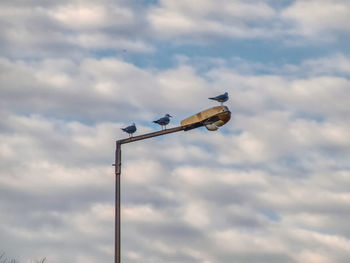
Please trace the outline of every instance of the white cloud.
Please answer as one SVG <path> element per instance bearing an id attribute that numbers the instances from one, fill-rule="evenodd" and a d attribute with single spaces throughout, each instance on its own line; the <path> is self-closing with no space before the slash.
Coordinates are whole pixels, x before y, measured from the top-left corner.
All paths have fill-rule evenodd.
<path id="1" fill-rule="evenodd" d="M 282 12 L 282 18 L 289 19 L 295 23 L 296 27 L 294 33 L 309 37 L 314 37 L 326 40 L 333 37 L 339 33 L 346 33 L 350 31 L 348 25 L 350 21 L 350 6 L 348 1 L 340 0 L 325 0 L 321 2 L 313 0 L 309 1 L 301 0 L 297 0 Z"/>
<path id="2" fill-rule="evenodd" d="M 232 120 L 215 134 L 199 129 L 123 146 L 122 200 L 123 206 L 123 261 L 128 262 L 232 262 L 232 257 L 241 262 L 299 262 L 323 260 L 327 262 L 349 262 L 349 242 L 348 217 L 350 176 L 347 157 L 350 147 L 348 116 L 349 58 L 342 54 L 307 60 L 297 65 L 286 65 L 279 68 L 269 66 L 267 74 L 255 73 L 256 67 L 264 67 L 244 61 L 244 67 L 231 67 L 220 61 L 205 72 L 190 64 L 191 57 L 168 69 L 142 68 L 118 58 L 97 58 L 71 59 L 66 55 L 59 59 L 15 60 L 1 57 L 0 156 L 0 208 L 7 213 L 0 214 L 1 249 L 21 260 L 46 256 L 50 262 L 94 262 L 107 261 L 113 259 L 113 218 L 114 186 L 113 169 L 115 140 L 127 136 L 119 129 L 133 120 L 137 123 L 139 134 L 160 128 L 150 122 L 166 112 L 174 115 L 171 125 L 178 125 L 181 119 L 216 104 L 206 98 L 227 90 L 230 95 L 228 106 L 232 112 Z M 199 34 L 213 34 L 216 26 L 224 32 L 226 23 L 237 22 L 242 30 L 257 22 L 248 12 L 265 21 L 276 15 L 274 10 L 262 2 L 258 5 L 237 2 L 228 6 L 227 11 L 209 1 L 200 6 L 188 1 L 188 8 L 181 2 L 164 1 L 150 9 L 150 19 L 166 19 L 159 10 L 170 11 L 195 27 L 181 27 L 171 19 L 156 30 L 168 30 L 172 25 L 176 31 L 169 31 L 169 36 L 187 34 L 189 29 Z M 48 18 L 46 8 L 35 10 L 47 18 L 39 21 L 55 21 L 58 32 L 63 32 L 72 16 L 80 15 L 71 30 L 79 32 L 77 38 L 71 36 L 71 41 L 88 48 L 105 47 L 116 42 L 99 46 L 101 39 L 119 41 L 106 32 L 99 33 L 96 29 L 112 26 L 128 31 L 135 15 L 132 7 L 110 9 L 99 6 L 96 13 L 91 13 L 91 6 L 79 11 L 58 3 L 49 8 L 55 15 Z M 119 12 L 125 16 L 125 24 L 110 21 L 112 15 Z M 125 33 L 120 41 L 126 43 L 134 40 Z M 210 27 L 200 29 L 198 23 L 204 19 Z M 134 45 L 146 43 L 145 37 Z M 266 29 L 258 28 L 257 36 Z M 84 43 L 86 35 L 92 43 Z"/>
<path id="3" fill-rule="evenodd" d="M 3 1 L 1 4 L 2 37 L 0 39 L 2 46 L 2 54 L 16 58 L 25 58 L 61 57 L 63 53 L 76 58 L 80 58 L 86 54 L 97 51 L 112 50 L 115 52 L 125 49 L 129 52 L 143 53 L 152 52 L 152 47 L 143 38 L 147 32 L 147 27 L 144 21 L 143 9 L 134 7 L 131 3 L 123 1 L 112 2 L 108 1 L 102 1 L 97 4 L 92 1 L 65 1 L 45 3 L 36 3 L 31 5 L 19 4 L 12 1 Z"/>
<path id="4" fill-rule="evenodd" d="M 304 61 L 301 66 L 299 70 L 301 71 L 308 72 L 313 72 L 315 76 L 330 75 L 342 75 L 347 76 L 350 72 L 350 62 L 349 58 L 341 54 L 333 54 L 330 56 L 317 59 L 312 59 Z"/>
<path id="5" fill-rule="evenodd" d="M 170 40 L 169 45 L 185 43 L 193 45 L 203 45 L 209 42 L 217 42 L 223 39 L 235 39 L 284 40 L 283 46 L 287 43 L 302 44 L 313 42 L 319 44 L 319 40 L 335 40 L 344 35 L 348 32 L 349 3 L 343 0 L 325 0 L 320 5 L 318 1 L 295 1 L 288 6 L 277 8 L 273 2 L 256 0 L 252 1 L 234 1 L 222 0 L 218 1 L 204 0 L 199 3 L 195 1 L 175 1 L 164 0 L 146 7 L 135 1 L 128 1 L 120 0 L 111 2 L 106 0 L 100 2 L 75 0 L 75 1 L 26 2 L 1 1 L 1 33 L 0 42 L 3 56 L 14 58 L 27 58 L 31 59 L 51 57 L 58 58 L 64 54 L 77 60 L 87 55 L 106 54 L 117 54 L 121 57 L 138 54 L 156 53 L 158 45 Z"/>
<path id="6" fill-rule="evenodd" d="M 73 29 L 88 29 L 92 30 L 95 29 L 102 29 L 113 26 L 118 27 L 128 25 L 132 25 L 135 19 L 134 14 L 131 9 L 126 7 L 122 8 L 115 5 L 99 5 L 91 3 L 85 4 L 77 3 L 75 4 L 71 4 L 60 6 L 53 10 L 51 14 L 53 17 L 68 28 Z"/>
<path id="7" fill-rule="evenodd" d="M 140 206 L 125 207 L 122 209 L 123 219 L 127 221 L 134 222 L 134 221 L 139 222 L 143 222 L 156 223 L 161 221 L 162 222 L 166 219 L 163 215 L 158 212 L 153 208 L 149 206 L 145 205 L 138 205 Z"/>
<path id="8" fill-rule="evenodd" d="M 169 38 L 177 40 L 179 36 L 186 36 L 187 42 L 191 41 L 195 43 L 200 43 L 209 39 L 205 36 L 211 36 L 222 37 L 231 39 L 254 38 L 262 39 L 277 38 L 284 38 L 286 42 L 302 43 L 306 40 L 318 41 L 321 39 L 327 41 L 336 39 L 339 35 L 346 34 L 349 30 L 347 26 L 349 23 L 349 16 L 350 9 L 347 1 L 341 0 L 311 1 L 298 0 L 285 7 L 277 8 L 271 2 L 258 0 L 246 2 L 242 1 L 229 1 L 223 0 L 214 2 L 209 0 L 199 2 L 193 1 L 174 1 L 162 0 L 158 5 L 151 8 L 148 13 L 148 18 L 159 39 Z"/>
<path id="9" fill-rule="evenodd" d="M 138 118 L 150 120 L 160 117 L 156 114 L 170 113 L 174 115 L 178 114 L 180 118 L 184 118 L 183 112 L 198 110 L 206 105 L 199 100 L 196 104 L 192 101 L 191 97 L 202 97 L 206 98 L 211 94 L 210 90 L 203 93 L 209 86 L 205 80 L 196 74 L 195 70 L 188 66 L 181 66 L 175 69 L 156 72 L 140 69 L 129 63 L 116 59 L 85 59 L 76 64 L 66 60 L 45 60 L 35 63 L 14 62 L 4 59 L 1 64 L 2 70 L 10 74 L 0 76 L 0 81 L 4 88 L 0 91 L 4 102 L 1 106 L 3 110 L 12 109 L 18 112 L 40 112 L 44 111 L 48 114 L 59 117 L 63 116 L 74 116 L 87 117 L 89 121 L 102 120 L 114 120 L 122 118 L 130 120 L 135 116 L 134 111 L 126 110 L 125 106 L 138 110 L 148 108 L 148 111 L 140 111 Z M 18 80 L 17 74 L 23 76 Z M 178 124 L 181 119 L 175 120 Z M 179 95 L 174 98 L 173 94 Z"/>
<path id="10" fill-rule="evenodd" d="M 266 37 L 270 33 L 263 28 L 267 25 L 271 23 L 276 16 L 276 11 L 263 2 L 245 3 L 238 1 L 233 2 L 224 0 L 217 2 L 209 1 L 202 1 L 199 3 L 195 1 L 176 1 L 176 4 L 172 1 L 162 0 L 157 7 L 151 8 L 148 17 L 153 28 L 160 34 L 159 38 L 167 37 L 186 36 L 194 39 L 198 36 L 203 36 L 207 35 L 244 38 Z"/>

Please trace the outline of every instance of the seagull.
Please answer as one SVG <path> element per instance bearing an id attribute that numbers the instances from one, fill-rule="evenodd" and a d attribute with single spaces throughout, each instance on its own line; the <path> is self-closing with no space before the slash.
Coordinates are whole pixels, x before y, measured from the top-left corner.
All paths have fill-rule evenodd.
<path id="1" fill-rule="evenodd" d="M 165 116 L 155 121 L 153 121 L 153 122 L 158 124 L 162 126 L 162 131 L 163 129 L 163 125 L 165 130 L 166 129 L 166 125 L 170 122 L 170 117 L 172 117 L 171 115 L 167 114 Z"/>
<path id="2" fill-rule="evenodd" d="M 132 137 L 132 134 L 137 131 L 136 127 L 134 122 L 133 124 L 125 128 L 121 128 L 123 131 L 129 134 L 129 138 Z"/>
<path id="3" fill-rule="evenodd" d="M 228 94 L 226 91 L 224 94 L 218 95 L 219 96 L 209 98 L 209 99 L 214 100 L 215 100 L 221 103 L 222 106 L 224 101 L 225 102 L 229 99 Z"/>

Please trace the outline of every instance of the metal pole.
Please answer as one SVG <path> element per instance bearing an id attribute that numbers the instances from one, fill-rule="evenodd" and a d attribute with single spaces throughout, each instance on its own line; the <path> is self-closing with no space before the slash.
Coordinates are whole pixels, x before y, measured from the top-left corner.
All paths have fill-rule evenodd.
<path id="1" fill-rule="evenodd" d="M 141 135 L 128 138 L 117 141 L 121 144 L 124 144 L 137 141 L 146 139 L 158 136 L 176 132 L 184 130 L 188 127 L 186 126 L 180 126 L 176 127 L 159 131 Z"/>
<path id="2" fill-rule="evenodd" d="M 146 139 L 166 134 L 181 131 L 187 128 L 183 126 L 177 127 L 160 131 L 146 134 L 116 141 L 115 164 L 115 204 L 115 258 L 114 263 L 121 263 L 121 213 L 120 196 L 121 186 L 120 182 L 121 170 L 121 145 L 128 143 Z"/>
<path id="3" fill-rule="evenodd" d="M 115 263 L 121 263 L 121 220 L 120 197 L 120 192 L 121 188 L 120 184 L 121 168 L 121 145 L 158 136 L 176 132 L 181 131 L 186 131 L 197 128 L 202 126 L 206 123 L 213 123 L 219 121 L 219 120 L 223 122 L 220 126 L 224 124 L 229 121 L 231 114 L 226 106 L 222 106 L 220 107 L 214 107 L 194 115 L 186 119 L 187 121 L 183 125 L 185 126 L 179 126 L 174 128 L 166 129 L 159 131 L 119 140 L 116 142 L 115 165 L 116 184 L 115 187 Z"/>
<path id="4" fill-rule="evenodd" d="M 121 145 L 119 141 L 116 142 L 115 164 L 115 217 L 115 263 L 120 263 L 121 247 L 121 219 L 120 200 L 120 192 L 121 188 L 120 186 L 121 164 Z"/>

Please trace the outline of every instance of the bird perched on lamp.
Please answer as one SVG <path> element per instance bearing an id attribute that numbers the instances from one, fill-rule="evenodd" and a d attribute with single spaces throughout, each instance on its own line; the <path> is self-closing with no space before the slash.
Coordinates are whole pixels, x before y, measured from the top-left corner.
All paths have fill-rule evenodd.
<path id="1" fill-rule="evenodd" d="M 166 128 L 166 125 L 169 124 L 170 120 L 170 119 L 172 116 L 168 114 L 165 114 L 165 116 L 155 121 L 152 122 L 159 124 L 160 125 L 161 125 L 163 131 L 163 127 L 165 131 Z"/>
<path id="2" fill-rule="evenodd" d="M 226 91 L 224 94 L 218 95 L 219 96 L 209 98 L 209 99 L 217 101 L 221 103 L 222 106 L 224 101 L 225 103 L 229 98 L 228 94 Z"/>
<path id="3" fill-rule="evenodd" d="M 121 128 L 123 131 L 129 134 L 129 137 L 132 137 L 132 134 L 136 132 L 137 129 L 135 123 L 131 124 L 133 125 L 128 126 L 125 128 Z"/>

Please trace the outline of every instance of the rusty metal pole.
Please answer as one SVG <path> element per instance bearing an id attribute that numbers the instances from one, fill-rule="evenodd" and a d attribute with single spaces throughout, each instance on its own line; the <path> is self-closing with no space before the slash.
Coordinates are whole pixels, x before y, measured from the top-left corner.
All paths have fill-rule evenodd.
<path id="1" fill-rule="evenodd" d="M 120 257 L 121 253 L 121 218 L 120 199 L 120 192 L 121 188 L 120 186 L 121 164 L 121 145 L 120 141 L 116 142 L 115 163 L 115 263 L 120 263 L 121 261 Z"/>
<path id="2" fill-rule="evenodd" d="M 121 185 L 120 181 L 121 177 L 121 145 L 124 144 L 137 141 L 146 139 L 166 134 L 180 131 L 185 130 L 185 127 L 181 126 L 177 127 L 160 131 L 146 134 L 116 141 L 115 162 L 115 220 L 115 256 L 114 263 L 121 263 L 121 206 L 120 201 Z"/>
<path id="3" fill-rule="evenodd" d="M 115 259 L 114 263 L 121 263 L 121 212 L 120 195 L 121 187 L 120 183 L 121 171 L 121 145 L 124 144 L 159 136 L 180 131 L 186 131 L 200 127 L 204 125 L 206 121 L 216 122 L 220 120 L 224 122 L 219 126 L 221 126 L 230 120 L 231 113 L 225 105 L 220 107 L 214 107 L 207 110 L 201 112 L 190 117 L 181 122 L 181 126 L 150 133 L 128 138 L 116 141 L 115 164 L 115 175 L 116 179 L 115 184 Z"/>

